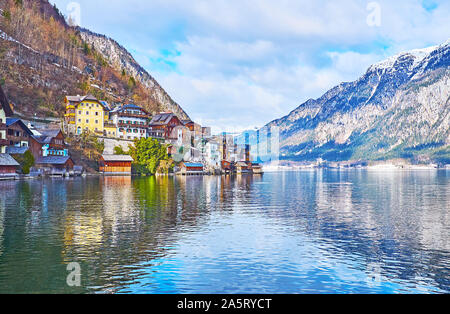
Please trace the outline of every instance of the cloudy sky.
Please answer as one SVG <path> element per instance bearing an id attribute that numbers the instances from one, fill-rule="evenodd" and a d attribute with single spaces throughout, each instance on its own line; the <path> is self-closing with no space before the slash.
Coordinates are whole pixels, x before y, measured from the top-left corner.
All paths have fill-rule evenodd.
<path id="1" fill-rule="evenodd" d="M 319 97 L 329 89 L 343 81 L 351 81 L 363 74 L 370 65 L 394 54 L 407 50 L 441 44 L 450 38 L 450 0 L 420 0 L 374 1 L 352 0 L 327 1 L 323 0 L 132 0 L 81 0 L 76 2 L 65 0 L 50 0 L 67 16 L 79 10 L 81 26 L 113 38 L 130 51 L 136 59 L 188 113 L 194 120 L 204 125 L 214 126 L 214 130 L 238 131 L 262 126 L 274 119 L 282 117 L 306 100 Z"/>

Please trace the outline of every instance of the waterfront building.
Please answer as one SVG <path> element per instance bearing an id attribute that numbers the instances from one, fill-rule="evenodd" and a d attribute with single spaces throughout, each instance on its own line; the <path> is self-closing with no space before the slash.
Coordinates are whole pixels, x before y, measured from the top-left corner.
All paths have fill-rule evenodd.
<path id="1" fill-rule="evenodd" d="M 184 125 L 180 119 L 176 115 L 172 113 L 161 113 L 154 116 L 149 124 L 150 131 L 149 129 L 150 134 L 154 134 L 156 133 L 163 136 L 164 139 L 171 139 L 178 140 L 178 133 L 174 132 L 173 131 L 175 127 Z"/>
<path id="2" fill-rule="evenodd" d="M 0 154 L 0 177 L 11 177 L 16 176 L 16 172 L 19 166 L 20 166 L 14 158 L 8 154 Z"/>
<path id="3" fill-rule="evenodd" d="M 6 152 L 6 148 L 9 144 L 8 140 L 7 139 L 7 128 L 6 123 L 7 117 L 11 116 L 13 115 L 13 111 L 5 94 L 1 86 L 0 87 L 0 154 L 4 154 Z"/>
<path id="4" fill-rule="evenodd" d="M 212 134 L 211 127 L 202 127 L 202 137 L 205 138 L 210 138 Z"/>
<path id="5" fill-rule="evenodd" d="M 133 104 L 129 104 L 125 105 L 119 106 L 109 112 L 108 128 L 112 128 L 105 131 L 107 137 L 114 137 L 131 140 L 144 138 L 148 138 L 149 119 L 150 121 L 151 115 L 147 111 L 140 107 Z M 110 132 L 115 132 L 115 136 L 110 136 Z"/>
<path id="6" fill-rule="evenodd" d="M 200 163 L 194 163 L 184 162 L 180 164 L 181 168 L 181 174 L 186 175 L 202 175 L 204 170 L 204 165 Z"/>
<path id="7" fill-rule="evenodd" d="M 23 123 L 23 121 L 17 118 L 7 118 L 6 120 L 7 134 L 7 138 L 9 142 L 9 146 L 24 147 L 29 147 L 30 137 L 34 135 L 29 128 Z"/>
<path id="8" fill-rule="evenodd" d="M 104 174 L 114 175 L 119 174 L 127 175 L 131 175 L 133 158 L 128 155 L 102 155 L 102 156 L 99 162 L 99 171 Z"/>
<path id="9" fill-rule="evenodd" d="M 240 174 L 248 173 L 252 173 L 252 170 L 251 165 L 250 165 L 247 163 L 242 161 L 235 163 L 235 168 L 237 173 Z"/>
<path id="10" fill-rule="evenodd" d="M 190 130 L 193 136 L 193 137 L 197 138 L 202 137 L 202 126 L 196 123 L 191 120 L 182 120 L 183 124 Z"/>
<path id="11" fill-rule="evenodd" d="M 41 157 L 56 156 L 61 156 L 65 157 L 69 156 L 67 143 L 66 145 L 65 141 L 65 137 L 60 129 L 53 130 L 40 130 L 41 135 L 37 136 L 30 136 L 30 150 L 36 160 Z"/>
<path id="12" fill-rule="evenodd" d="M 74 163 L 70 156 L 51 156 L 49 155 L 44 157 L 40 157 L 35 160 L 35 166 L 38 168 L 44 169 L 47 174 L 60 175 L 65 174 L 74 169 Z"/>
<path id="13" fill-rule="evenodd" d="M 104 102 L 101 102 L 92 95 L 85 96 L 65 96 L 66 112 L 64 122 L 64 130 L 67 134 L 76 135 L 80 135 L 84 132 L 90 132 L 100 136 L 104 135 L 104 129 L 105 117 L 108 118 L 107 114 L 108 110 Z"/>
<path id="14" fill-rule="evenodd" d="M 216 168 L 220 168 L 221 166 L 221 160 L 220 145 L 217 141 L 211 140 L 206 140 L 206 144 L 204 145 L 204 149 L 203 158 L 208 166 L 211 167 Z"/>

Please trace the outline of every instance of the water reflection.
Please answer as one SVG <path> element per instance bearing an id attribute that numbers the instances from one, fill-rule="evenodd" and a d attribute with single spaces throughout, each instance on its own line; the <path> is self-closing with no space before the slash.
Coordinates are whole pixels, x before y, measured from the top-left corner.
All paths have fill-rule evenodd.
<path id="1" fill-rule="evenodd" d="M 77 293 L 81 292 L 218 293 L 381 292 L 450 292 L 450 217 L 450 171 L 427 171 L 383 173 L 359 170 L 339 171 L 312 170 L 299 172 L 266 174 L 262 176 L 208 177 L 98 177 L 84 179 L 0 182 L 0 292 L 51 292 Z M 82 287 L 74 288 L 66 286 L 66 264 L 76 261 L 82 266 Z"/>

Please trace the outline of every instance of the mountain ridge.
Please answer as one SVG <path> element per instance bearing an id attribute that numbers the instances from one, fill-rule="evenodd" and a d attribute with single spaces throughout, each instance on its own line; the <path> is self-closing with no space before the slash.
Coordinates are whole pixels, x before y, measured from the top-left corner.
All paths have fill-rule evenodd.
<path id="1" fill-rule="evenodd" d="M 145 86 L 150 89 L 155 91 L 152 95 L 163 105 L 163 109 L 172 111 L 183 119 L 189 119 L 189 117 L 179 104 L 174 101 L 160 85 L 135 59 L 129 51 L 113 39 L 105 35 L 97 33 L 87 29 L 79 27 L 80 34 L 84 41 L 89 44 L 102 54 L 105 59 L 109 60 L 110 64 L 118 70 L 120 71 L 124 70 L 140 81 Z"/>
<path id="2" fill-rule="evenodd" d="M 266 130 L 272 126 L 280 127 L 281 151 L 283 158 L 297 160 L 313 160 L 319 158 L 327 160 L 374 159 L 403 158 L 415 160 L 442 160 L 450 163 L 450 106 L 449 102 L 450 84 L 450 40 L 440 45 L 401 53 L 370 66 L 364 74 L 355 81 L 342 83 L 332 88 L 319 98 L 307 100 L 284 117 L 272 121 L 260 130 Z"/>
<path id="3" fill-rule="evenodd" d="M 175 102 L 152 76 L 140 66 L 125 48 L 112 39 L 114 48 L 121 52 L 124 66 L 119 66 L 92 42 L 87 42 L 87 34 L 106 37 L 87 30 L 69 26 L 61 12 L 46 0 L 23 0 L 19 2 L 14 0 L 5 0 L 0 3 L 0 82 L 17 110 L 27 116 L 33 116 L 35 113 L 52 117 L 60 117 L 64 111 L 63 99 L 66 94 L 92 94 L 98 98 L 113 103 L 130 102 L 139 104 L 151 112 L 172 111 L 184 119 L 190 118 L 181 106 Z"/>

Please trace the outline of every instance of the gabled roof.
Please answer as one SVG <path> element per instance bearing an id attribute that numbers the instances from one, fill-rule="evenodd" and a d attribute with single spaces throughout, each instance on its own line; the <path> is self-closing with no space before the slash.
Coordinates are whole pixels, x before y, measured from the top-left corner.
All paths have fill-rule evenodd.
<path id="1" fill-rule="evenodd" d="M 124 105 L 120 105 L 114 108 L 111 112 L 112 113 L 119 112 L 126 109 L 142 110 L 143 111 L 146 113 L 148 113 L 145 109 L 139 106 L 132 104 L 128 104 Z"/>
<path id="2" fill-rule="evenodd" d="M 19 163 L 12 157 L 8 154 L 0 154 L 0 166 L 19 166 Z"/>
<path id="3" fill-rule="evenodd" d="M 0 84 L 0 103 L 1 109 L 2 107 L 5 112 L 6 116 L 10 116 L 13 115 L 13 111 L 5 94 Z"/>
<path id="4" fill-rule="evenodd" d="M 8 118 L 7 117 L 6 122 L 7 127 L 8 127 L 16 123 L 20 125 L 24 131 L 25 130 L 28 134 L 29 135 L 33 135 L 33 133 L 28 127 L 21 119 L 15 118 Z"/>
<path id="5" fill-rule="evenodd" d="M 62 165 L 66 164 L 68 160 L 72 160 L 70 156 L 47 156 L 45 157 L 41 157 L 37 159 L 35 163 L 38 164 L 43 164 Z"/>
<path id="6" fill-rule="evenodd" d="M 161 113 L 156 115 L 155 115 L 150 122 L 150 124 L 159 125 L 163 125 L 168 124 L 173 117 L 176 117 L 176 115 L 172 113 Z M 178 117 L 177 118 L 178 120 Z"/>
<path id="7" fill-rule="evenodd" d="M 31 136 L 39 143 L 42 144 L 50 144 L 53 138 L 57 137 L 58 135 L 61 131 L 60 129 L 51 129 L 49 130 L 41 130 L 39 131 L 41 135 L 39 136 L 35 135 Z"/>
<path id="8" fill-rule="evenodd" d="M 6 153 L 12 155 L 21 155 L 25 154 L 25 152 L 29 150 L 29 147 L 25 146 L 20 147 L 12 146 L 8 146 L 6 149 Z"/>
<path id="9" fill-rule="evenodd" d="M 106 110 L 111 111 L 111 107 L 108 102 L 104 101 L 100 101 L 100 102 L 104 107 Z"/>
<path id="10" fill-rule="evenodd" d="M 38 131 L 42 134 L 42 136 L 50 137 L 54 137 L 58 136 L 60 132 L 63 132 L 59 129 L 44 129 L 46 130 L 42 130 Z"/>
<path id="11" fill-rule="evenodd" d="M 76 96 L 66 96 L 66 99 L 70 102 L 80 103 L 81 102 L 86 100 L 89 101 L 93 101 L 97 102 L 102 105 L 105 109 L 109 109 L 110 108 L 105 105 L 106 102 L 99 101 L 97 98 L 90 94 L 89 95 L 83 96 L 78 95 Z"/>
<path id="12" fill-rule="evenodd" d="M 134 160 L 131 156 L 127 155 L 102 155 L 103 160 L 105 161 L 109 161 L 113 162 L 115 161 L 124 162 L 122 161 L 129 162 L 133 162 Z"/>

